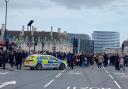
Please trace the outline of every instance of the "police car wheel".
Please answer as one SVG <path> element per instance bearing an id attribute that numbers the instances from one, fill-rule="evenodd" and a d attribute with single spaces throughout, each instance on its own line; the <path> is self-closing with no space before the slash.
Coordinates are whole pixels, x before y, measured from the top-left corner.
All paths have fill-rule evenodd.
<path id="1" fill-rule="evenodd" d="M 37 70 L 41 70 L 42 68 L 42 64 L 37 64 L 36 68 Z"/>
<path id="2" fill-rule="evenodd" d="M 34 70 L 34 68 L 32 67 L 29 68 L 32 70 Z"/>
<path id="3" fill-rule="evenodd" d="M 65 68 L 65 64 L 61 63 L 63 64 L 60 64 L 59 68 L 60 70 L 64 70 Z"/>

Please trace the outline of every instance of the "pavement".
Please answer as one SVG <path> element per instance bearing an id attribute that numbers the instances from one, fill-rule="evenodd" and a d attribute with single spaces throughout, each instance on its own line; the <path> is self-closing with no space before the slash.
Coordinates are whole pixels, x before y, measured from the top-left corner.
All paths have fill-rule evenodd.
<path id="1" fill-rule="evenodd" d="M 128 89 L 128 71 L 127 67 L 125 71 L 122 70 L 118 71 L 116 71 L 113 66 L 109 66 L 105 68 L 98 69 L 97 66 L 91 66 L 87 68 L 85 68 L 75 67 L 72 71 L 71 69 L 61 70 L 46 69 L 40 70 L 30 70 L 26 68 L 22 68 L 22 70 L 15 70 L 11 71 L 8 69 L 5 70 L 1 69 L 0 70 L 0 89 Z"/>

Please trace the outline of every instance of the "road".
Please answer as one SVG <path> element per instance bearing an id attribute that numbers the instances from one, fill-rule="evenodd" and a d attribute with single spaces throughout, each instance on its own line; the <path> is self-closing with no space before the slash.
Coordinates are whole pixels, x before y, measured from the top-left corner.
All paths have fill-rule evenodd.
<path id="1" fill-rule="evenodd" d="M 95 66 L 90 66 L 92 67 L 86 68 L 75 67 L 74 70 L 69 69 L 65 70 L 54 70 L 50 69 L 40 70 L 34 70 L 24 69 L 16 71 L 11 71 L 7 69 L 6 70 L 0 69 L 0 89 L 128 89 L 127 87 L 128 85 L 128 72 L 127 68 L 125 71 L 115 71 L 114 67 L 108 66 L 109 67 L 99 69 Z"/>

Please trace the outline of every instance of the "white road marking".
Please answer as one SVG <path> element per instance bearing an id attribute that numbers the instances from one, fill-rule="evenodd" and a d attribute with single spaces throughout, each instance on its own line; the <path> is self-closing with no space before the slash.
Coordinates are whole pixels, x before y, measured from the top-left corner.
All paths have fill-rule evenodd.
<path id="1" fill-rule="evenodd" d="M 73 89 L 76 89 L 76 87 L 73 87 Z"/>
<path id="2" fill-rule="evenodd" d="M 50 82 L 49 82 L 44 86 L 45 88 L 49 86 L 54 80 L 53 78 Z"/>
<path id="3" fill-rule="evenodd" d="M 99 89 L 101 88 L 93 87 L 88 88 L 91 89 Z"/>
<path id="4" fill-rule="evenodd" d="M 63 73 L 59 73 L 56 77 L 57 78 L 61 76 L 62 74 Z"/>
<path id="5" fill-rule="evenodd" d="M 108 75 L 109 73 L 109 77 L 112 79 L 119 89 L 122 89 L 120 85 L 119 84 L 109 72 L 105 69 L 103 70 L 105 70 Z M 115 74 L 119 74 L 121 73 L 117 73 Z"/>
<path id="6" fill-rule="evenodd" d="M 109 73 L 105 68 L 106 73 L 109 74 Z"/>
<path id="7" fill-rule="evenodd" d="M 70 86 L 68 86 L 67 89 L 70 89 Z"/>
<path id="8" fill-rule="evenodd" d="M 89 87 L 82 87 L 79 89 L 89 89 Z"/>
<path id="9" fill-rule="evenodd" d="M 78 75 L 82 75 L 82 73 L 73 71 L 68 72 L 71 74 Z"/>
<path id="10" fill-rule="evenodd" d="M 7 72 L 2 72 L 4 73 L 0 72 L 0 75 L 4 75 L 9 73 Z"/>
<path id="11" fill-rule="evenodd" d="M 82 73 L 70 73 L 73 74 L 78 75 L 82 75 Z"/>
<path id="12" fill-rule="evenodd" d="M 63 72 L 67 71 L 65 70 L 61 71 Z"/>
<path id="13" fill-rule="evenodd" d="M 82 87 L 79 89 L 112 89 L 110 88 L 104 88 L 92 87 Z"/>
<path id="14" fill-rule="evenodd" d="M 2 88 L 8 85 L 14 84 L 12 85 L 16 84 L 16 81 L 11 81 L 9 82 L 5 82 L 0 85 L 0 88 Z"/>
<path id="15" fill-rule="evenodd" d="M 115 78 L 110 74 L 109 75 L 111 79 L 113 79 Z"/>
<path id="16" fill-rule="evenodd" d="M 127 74 L 123 73 L 113 73 L 118 77 L 123 78 L 127 78 L 128 77 Z"/>
<path id="17" fill-rule="evenodd" d="M 121 89 L 121 87 L 118 83 L 118 82 L 114 80 L 115 84 L 117 85 L 119 89 Z"/>

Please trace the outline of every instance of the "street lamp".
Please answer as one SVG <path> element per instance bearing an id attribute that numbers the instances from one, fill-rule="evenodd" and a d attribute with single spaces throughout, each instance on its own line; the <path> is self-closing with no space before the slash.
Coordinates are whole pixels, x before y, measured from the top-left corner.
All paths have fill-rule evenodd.
<path id="1" fill-rule="evenodd" d="M 6 51 L 8 49 L 8 45 L 7 36 L 7 29 L 6 31 L 7 25 L 7 7 L 9 0 L 5 0 L 6 4 L 6 8 L 5 15 L 5 30 L 4 37 L 5 35 L 4 41 L 5 39 Z"/>
<path id="2" fill-rule="evenodd" d="M 31 26 L 34 21 L 35 20 L 31 20 L 27 25 L 28 26 L 30 26 L 30 43 L 31 41 Z"/>
<path id="3" fill-rule="evenodd" d="M 34 20 L 30 20 L 30 22 L 26 25 L 30 27 L 30 38 L 28 43 L 27 44 L 29 48 L 29 52 L 30 50 L 31 45 L 32 47 L 31 36 L 31 25 L 33 24 Z"/>

